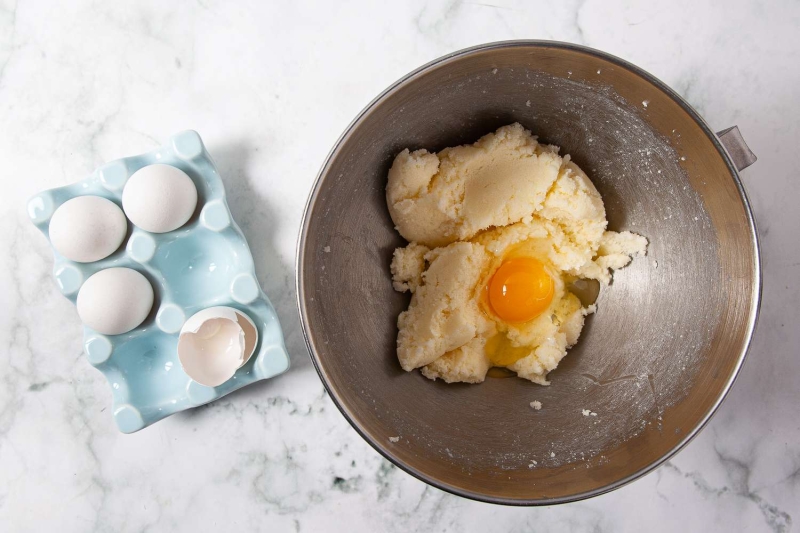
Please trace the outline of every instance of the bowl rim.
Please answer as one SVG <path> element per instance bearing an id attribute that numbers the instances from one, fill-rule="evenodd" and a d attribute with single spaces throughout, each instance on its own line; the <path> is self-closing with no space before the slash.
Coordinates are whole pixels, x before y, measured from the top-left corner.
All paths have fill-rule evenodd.
<path id="1" fill-rule="evenodd" d="M 751 206 L 737 169 L 731 157 L 714 131 L 696 110 L 682 97 L 662 81 L 643 69 L 614 55 L 584 45 L 552 40 L 529 40 L 521 39 L 490 42 L 469 47 L 441 56 L 413 70 L 393 83 L 368 103 L 347 126 L 327 155 L 316 177 L 304 208 L 297 244 L 295 274 L 296 296 L 302 332 L 310 358 L 327 392 L 340 412 L 357 433 L 383 457 L 408 474 L 429 485 L 449 493 L 480 502 L 513 506 L 545 506 L 580 501 L 610 492 L 628 484 L 652 472 L 684 448 L 708 423 L 727 396 L 741 369 L 751 345 L 759 315 L 762 295 L 762 277 L 761 252 L 757 229 Z M 440 481 L 394 457 L 390 450 L 367 434 L 343 404 L 336 390 L 332 387 L 324 370 L 320 364 L 308 323 L 305 288 L 302 275 L 309 220 L 331 160 L 357 125 L 378 103 L 426 71 L 456 59 L 489 50 L 516 47 L 555 48 L 577 52 L 603 59 L 632 72 L 654 85 L 684 109 L 703 131 L 722 156 L 733 178 L 744 206 L 753 245 L 755 286 L 751 300 L 754 304 L 748 317 L 746 335 L 734 369 L 716 401 L 702 419 L 683 439 L 664 455 L 647 466 L 625 477 L 593 490 L 562 497 L 535 499 L 516 499 L 491 496 L 478 492 L 465 490 Z"/>

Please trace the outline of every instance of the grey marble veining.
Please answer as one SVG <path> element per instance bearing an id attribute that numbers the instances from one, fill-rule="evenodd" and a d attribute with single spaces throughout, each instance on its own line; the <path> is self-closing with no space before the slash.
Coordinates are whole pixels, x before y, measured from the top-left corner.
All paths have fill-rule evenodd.
<path id="1" fill-rule="evenodd" d="M 794 314 L 800 294 L 800 250 L 796 236 L 800 221 L 793 160 L 800 142 L 800 35 L 800 5 L 794 2 L 680 0 L 675 2 L 474 2 L 338 3 L 184 2 L 108 3 L 0 0 L 0 248 L 0 435 L 0 531 L 207 531 L 212 530 L 347 531 L 756 531 L 785 532 L 797 529 L 800 516 L 799 332 Z M 513 38 L 560 39 L 603 49 L 642 66 L 684 95 L 717 130 L 737 123 L 760 161 L 742 174 L 758 221 L 763 248 L 764 294 L 762 312 L 750 356 L 729 397 L 706 430 L 658 471 L 613 493 L 584 502 L 544 509 L 500 508 L 455 497 L 424 485 L 386 462 L 353 431 L 327 397 L 305 352 L 295 306 L 293 266 L 296 236 L 305 199 L 321 162 L 344 127 L 371 98 L 404 73 L 444 53 L 482 42 Z M 250 243 L 260 280 L 282 319 L 294 368 L 286 375 L 250 387 L 203 408 L 174 416 L 134 436 L 119 435 L 107 410 L 111 397 L 104 379 L 83 359 L 80 328 L 73 306 L 60 295 L 51 278 L 52 257 L 46 242 L 26 219 L 25 200 L 39 190 L 76 181 L 105 161 L 148 150 L 176 131 L 198 129 L 220 168 L 233 212 Z"/>

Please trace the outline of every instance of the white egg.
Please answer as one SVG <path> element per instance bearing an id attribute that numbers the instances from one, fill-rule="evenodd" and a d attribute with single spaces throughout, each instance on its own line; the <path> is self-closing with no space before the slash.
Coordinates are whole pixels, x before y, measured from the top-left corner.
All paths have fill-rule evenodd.
<path id="1" fill-rule="evenodd" d="M 98 272 L 87 279 L 81 287 L 77 299 L 77 312 L 85 325 L 101 334 L 114 335 L 125 333 L 137 327 L 146 319 L 153 305 L 154 296 L 152 284 L 138 271 L 127 268 L 109 268 Z"/>
<path id="2" fill-rule="evenodd" d="M 97 196 L 79 196 L 64 202 L 52 215 L 49 225 L 49 237 L 54 248 L 63 256 L 69 260 L 82 263 L 98 261 L 110 255 L 120 247 L 127 232 L 127 220 L 118 205 L 108 199 Z"/>
<path id="3" fill-rule="evenodd" d="M 130 177 L 123 190 L 122 203 L 126 215 L 137 227 L 152 233 L 165 233 L 178 229 L 190 219 L 197 205 L 197 190 L 194 183 L 186 173 L 175 167 L 164 164 L 156 164 L 142 167 Z"/>
<path id="4" fill-rule="evenodd" d="M 252 320 L 241 311 L 230 307 L 219 306 L 205 309 L 195 314 L 186 321 L 179 336 L 177 351 L 182 368 L 191 379 L 203 385 L 215 387 L 227 381 L 249 360 L 255 349 L 258 338 L 257 328 Z"/>

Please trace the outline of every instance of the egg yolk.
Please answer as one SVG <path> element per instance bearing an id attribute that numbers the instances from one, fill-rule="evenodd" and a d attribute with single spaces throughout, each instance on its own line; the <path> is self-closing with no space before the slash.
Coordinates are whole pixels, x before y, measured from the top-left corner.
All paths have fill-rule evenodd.
<path id="1" fill-rule="evenodd" d="M 520 257 L 506 260 L 497 270 L 488 283 L 488 301 L 493 312 L 501 319 L 510 323 L 520 323 L 534 319 L 542 313 L 549 307 L 554 295 L 554 284 L 552 278 L 548 275 L 542 262 L 536 259 L 528 257 Z"/>

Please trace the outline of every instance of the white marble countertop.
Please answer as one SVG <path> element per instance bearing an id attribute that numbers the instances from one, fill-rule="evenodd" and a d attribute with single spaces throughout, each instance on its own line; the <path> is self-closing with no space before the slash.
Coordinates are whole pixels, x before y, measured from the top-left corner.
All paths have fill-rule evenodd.
<path id="1" fill-rule="evenodd" d="M 530 531 L 790 531 L 800 519 L 800 356 L 800 331 L 792 311 L 800 297 L 800 254 L 797 237 L 800 217 L 791 161 L 800 143 L 800 4 L 789 2 L 685 0 L 659 3 L 625 1 L 535 2 L 492 0 L 485 2 L 295 2 L 270 5 L 260 2 L 45 2 L 37 0 L 0 0 L 0 248 L 0 462 L 0 531 L 322 531 Z M 294 251 L 302 208 L 321 162 L 344 127 L 369 100 L 404 73 L 438 56 L 476 43 L 515 38 L 558 39 L 597 47 L 638 64 L 678 90 L 717 130 L 737 123 L 760 161 L 742 174 L 758 220 L 763 248 L 764 288 L 762 313 L 750 356 L 728 399 L 702 434 L 659 470 L 613 493 L 584 502 L 542 509 L 504 508 L 468 501 L 426 486 L 386 462 L 355 433 L 327 397 L 306 353 L 294 300 Z M 201 132 L 226 182 L 231 208 L 251 244 L 259 277 L 282 319 L 293 364 L 291 372 L 129 436 L 119 434 L 109 413 L 110 393 L 104 378 L 84 360 L 78 316 L 51 279 L 51 249 L 26 217 L 25 200 L 39 190 L 79 180 L 103 162 L 147 150 L 187 127 Z"/>

